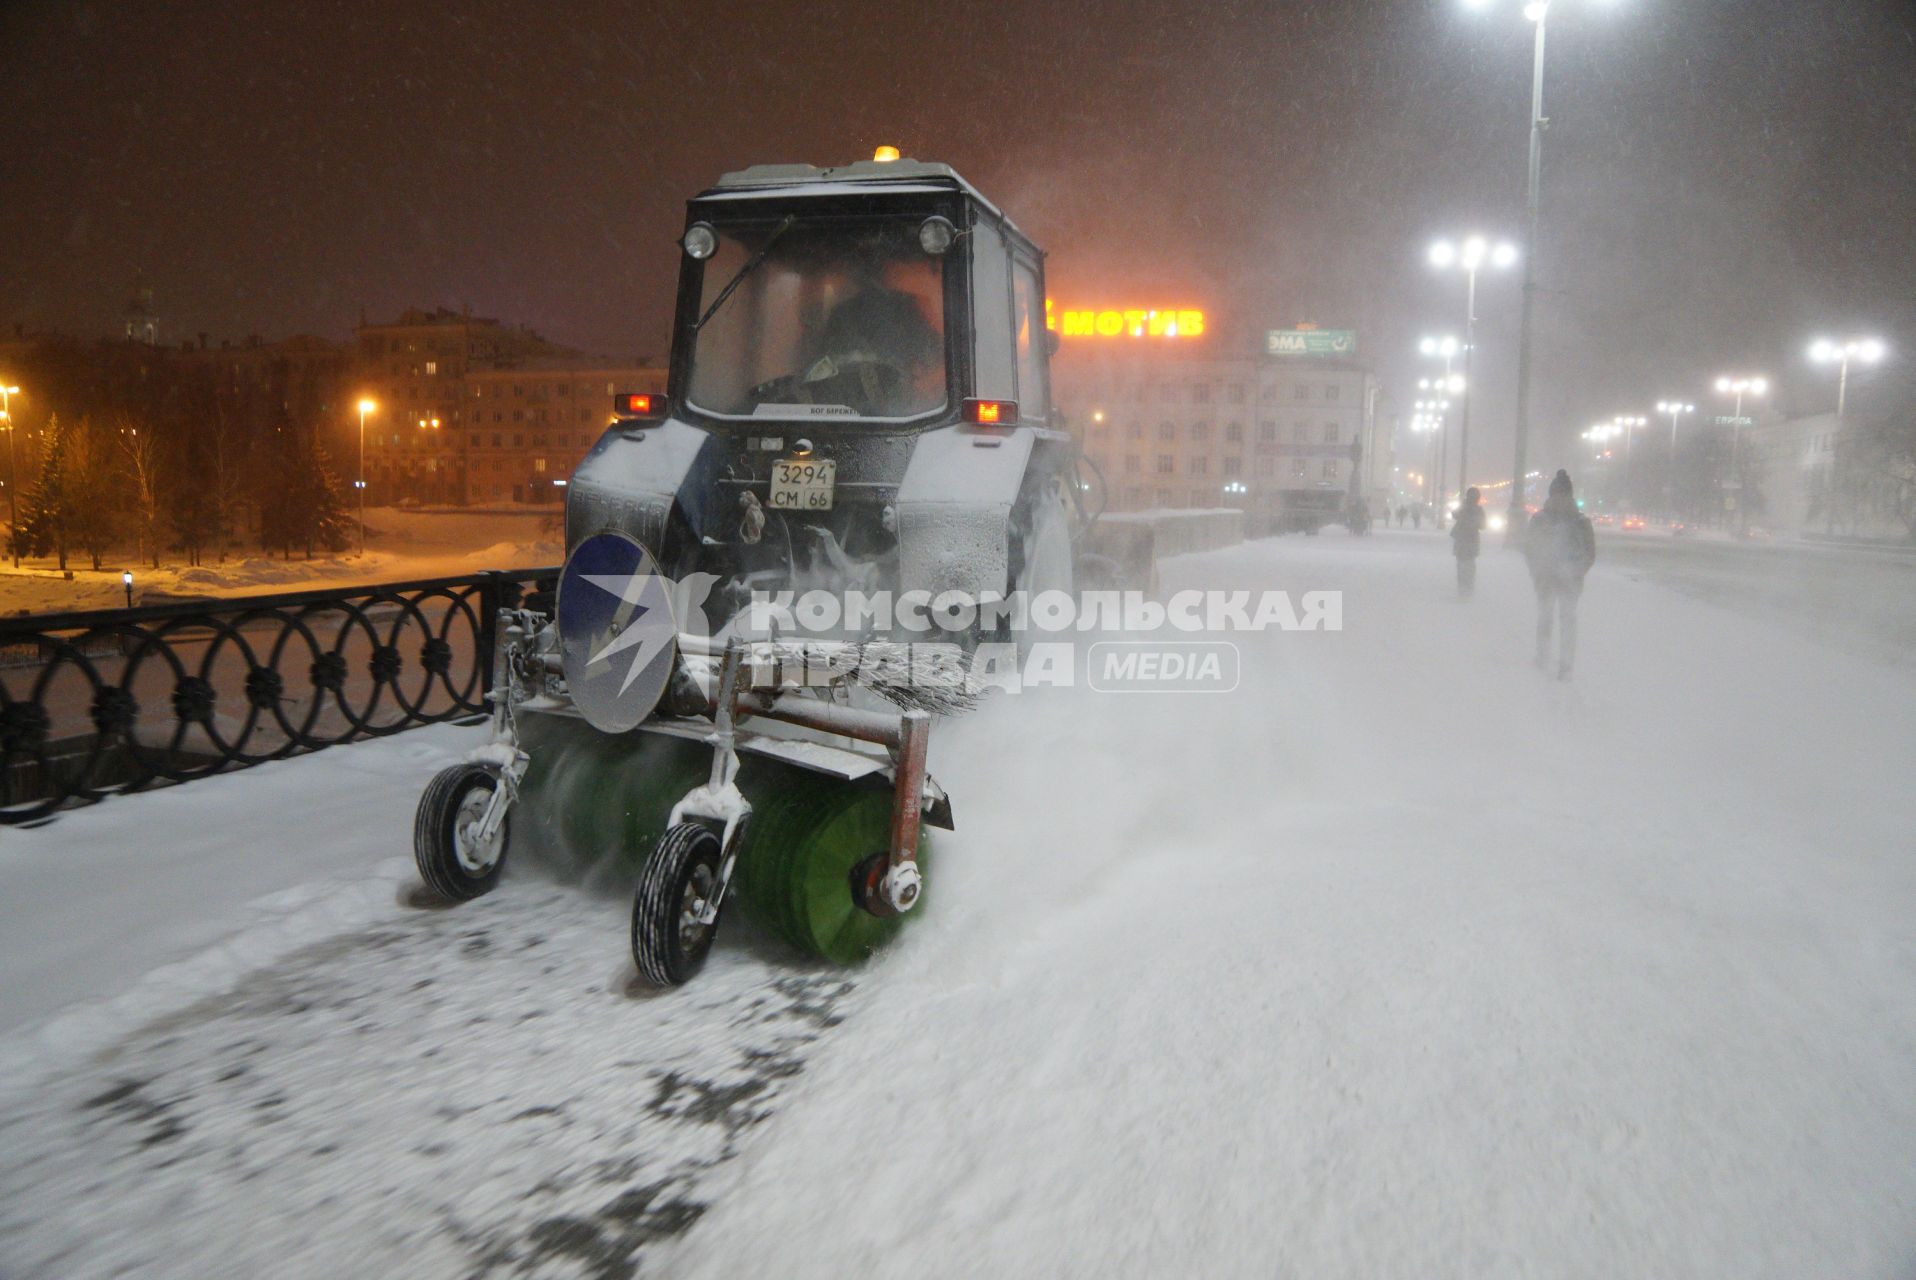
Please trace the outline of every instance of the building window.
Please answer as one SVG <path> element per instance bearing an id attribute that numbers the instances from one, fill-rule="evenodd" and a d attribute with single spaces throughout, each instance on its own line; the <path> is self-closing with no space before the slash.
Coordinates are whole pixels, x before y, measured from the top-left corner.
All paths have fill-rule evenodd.
<path id="1" fill-rule="evenodd" d="M 1134 420 L 1128 424 L 1127 433 L 1127 438 L 1135 440 L 1142 439 L 1144 435 L 1144 427 L 1141 421 Z"/>
<path id="2" fill-rule="evenodd" d="M 1309 399 L 1309 388 L 1307 384 L 1299 383 L 1294 386 L 1293 393 L 1294 400 L 1299 401 L 1304 401 Z"/>
<path id="3" fill-rule="evenodd" d="M 1191 428 L 1191 438 L 1195 441 L 1208 441 L 1210 433 L 1210 424 L 1206 422 L 1197 422 Z"/>
<path id="4" fill-rule="evenodd" d="M 513 436 L 513 448 L 524 448 L 524 437 L 523 433 L 515 433 Z"/>
<path id="5" fill-rule="evenodd" d="M 1339 429 L 1337 423 L 1332 422 L 1324 424 L 1323 444 L 1337 444 L 1339 436 Z"/>
<path id="6" fill-rule="evenodd" d="M 1160 424 L 1159 437 L 1161 441 L 1173 441 L 1176 437 L 1176 428 L 1174 423 L 1166 421 Z"/>
<path id="7" fill-rule="evenodd" d="M 1173 455 L 1157 455 L 1157 474 L 1175 474 L 1175 459 Z"/>
<path id="8" fill-rule="evenodd" d="M 492 447 L 497 448 L 503 447 L 503 435 L 500 433 L 493 433 L 492 438 Z"/>
<path id="9" fill-rule="evenodd" d="M 524 393 L 523 385 L 519 384 L 514 384 L 512 388 L 512 394 L 516 397 L 521 397 Z"/>
<path id="10" fill-rule="evenodd" d="M 1126 474 L 1139 474 L 1141 470 L 1141 461 L 1138 455 L 1127 455 L 1124 460 L 1124 470 Z"/>
<path id="11" fill-rule="evenodd" d="M 1187 470 L 1188 474 L 1196 476 L 1208 475 L 1208 458 L 1204 456 L 1197 456 L 1188 461 Z"/>
<path id="12" fill-rule="evenodd" d="M 425 364 L 425 374 L 428 376 L 436 376 L 438 372 L 438 366 L 436 361 L 427 361 Z"/>
<path id="13" fill-rule="evenodd" d="M 547 470 L 547 459 L 543 457 L 538 457 L 534 459 L 534 467 L 535 473 L 543 475 Z"/>
<path id="14" fill-rule="evenodd" d="M 1328 384 L 1325 389 L 1325 401 L 1336 401 L 1339 396 L 1339 388 L 1337 384 Z"/>
<path id="15" fill-rule="evenodd" d="M 1237 477 L 1241 471 L 1241 459 L 1234 456 L 1222 459 L 1222 474 L 1227 478 Z"/>
<path id="16" fill-rule="evenodd" d="M 480 448 L 482 436 L 478 433 L 471 433 L 470 438 L 470 447 L 475 448 Z"/>
<path id="17" fill-rule="evenodd" d="M 1326 480 L 1336 480 L 1338 472 L 1338 466 L 1336 460 L 1325 460 L 1322 465 L 1322 477 Z"/>
<path id="18" fill-rule="evenodd" d="M 1277 426 L 1274 422 L 1266 422 L 1261 424 L 1259 430 L 1259 444 L 1272 445 L 1276 444 L 1278 439 Z"/>
<path id="19" fill-rule="evenodd" d="M 1227 402 L 1234 405 L 1240 405 L 1244 403 L 1245 391 L 1243 384 L 1229 384 L 1227 391 Z"/>
<path id="20" fill-rule="evenodd" d="M 1176 386 L 1166 383 L 1160 389 L 1160 398 L 1163 403 L 1175 403 L 1177 399 Z"/>
<path id="21" fill-rule="evenodd" d="M 1275 459 L 1267 456 L 1258 458 L 1258 475 L 1262 478 L 1271 478 L 1275 473 Z"/>
<path id="22" fill-rule="evenodd" d="M 1198 404 L 1208 404 L 1211 400 L 1211 389 L 1208 384 L 1193 384 L 1192 391 L 1192 402 Z"/>
<path id="23" fill-rule="evenodd" d="M 1306 475 L 1306 463 L 1302 458 L 1293 460 L 1292 467 L 1292 476 L 1297 479 L 1303 479 Z"/>
<path id="24" fill-rule="evenodd" d="M 1225 439 L 1227 443 L 1241 443 L 1243 439 L 1243 424 L 1235 421 L 1227 424 L 1225 431 Z"/>
<path id="25" fill-rule="evenodd" d="M 1298 443 L 1304 443 L 1308 440 L 1309 424 L 1303 421 L 1296 421 L 1293 428 L 1293 440 Z"/>
<path id="26" fill-rule="evenodd" d="M 1275 383 L 1263 385 L 1261 395 L 1263 403 L 1270 404 L 1275 403 L 1278 398 L 1278 387 Z"/>

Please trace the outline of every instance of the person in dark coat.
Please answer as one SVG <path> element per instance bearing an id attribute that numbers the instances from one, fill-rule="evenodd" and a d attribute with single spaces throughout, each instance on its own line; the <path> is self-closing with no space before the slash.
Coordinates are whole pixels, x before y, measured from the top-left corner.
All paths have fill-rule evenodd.
<path id="1" fill-rule="evenodd" d="M 1481 534 L 1486 520 L 1478 488 L 1471 487 L 1466 490 L 1463 501 L 1458 510 L 1450 534 L 1457 563 L 1457 582 L 1460 598 L 1469 599 L 1474 591 L 1477 562 L 1481 547 Z"/>
<path id="2" fill-rule="evenodd" d="M 1535 662 L 1540 669 L 1547 669 L 1553 625 L 1558 632 L 1558 679 L 1567 680 L 1571 673 L 1576 647 L 1577 608 L 1585 578 L 1596 557 L 1593 523 L 1577 509 L 1569 475 L 1560 469 L 1550 483 L 1548 500 L 1529 522 L 1525 532 L 1524 551 L 1538 600 Z"/>

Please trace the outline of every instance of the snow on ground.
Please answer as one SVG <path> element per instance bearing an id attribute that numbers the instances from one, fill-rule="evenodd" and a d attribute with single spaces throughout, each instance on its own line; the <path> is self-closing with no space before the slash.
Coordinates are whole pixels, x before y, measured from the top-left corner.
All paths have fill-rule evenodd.
<path id="1" fill-rule="evenodd" d="M 1516 560 L 1489 556 L 1475 602 L 1456 602 L 1439 538 L 1392 532 L 1256 543 L 1167 564 L 1164 585 L 1344 590 L 1343 632 L 1245 635 L 1243 685 L 1231 696 L 1020 695 L 938 729 L 933 766 L 953 795 L 960 831 L 941 842 L 931 909 L 887 956 L 848 976 L 796 964 L 735 928 L 690 988 L 654 997 L 631 986 L 622 904 L 559 887 L 523 867 L 492 898 L 454 910 L 422 910 L 402 888 L 410 800 L 462 731 L 435 730 L 74 812 L 34 833 L 1 832 L 7 973 L 24 973 L 51 936 L 111 960 L 128 933 L 127 971 L 174 960 L 258 914 L 234 905 L 277 884 L 283 905 L 324 902 L 298 858 L 379 884 L 338 937 L 288 953 L 198 1003 L 244 962 L 155 993 L 144 1028 L 123 994 L 79 1034 L 16 1033 L 13 1082 L 61 1073 L 0 1104 L 0 1274 L 415 1274 L 676 1275 L 1902 1275 L 1916 1262 L 1916 867 L 1909 855 L 1916 677 L 1600 567 L 1585 600 L 1582 666 L 1568 687 L 1529 667 L 1529 591 Z M 71 890 L 12 893 L 33 858 L 107 866 L 113 831 L 150 842 L 153 863 L 111 862 L 126 890 L 24 935 L 17 921 Z M 166 900 L 178 936 L 153 937 L 139 884 L 244 850 L 262 843 L 261 881 Z M 61 976 L 60 997 L 112 995 L 114 977 Z"/>
<path id="2" fill-rule="evenodd" d="M 563 554 L 556 510 L 411 510 L 369 509 L 367 552 L 320 553 L 311 558 L 251 554 L 196 566 L 165 562 L 160 568 L 110 559 L 102 571 L 92 571 L 84 555 L 70 555 L 71 580 L 60 572 L 51 559 L 29 560 L 19 572 L 0 566 L 0 615 L 121 607 L 125 602 L 122 569 L 135 572 L 135 603 L 180 596 L 226 596 L 327 588 L 465 574 L 482 570 L 538 567 L 558 563 Z"/>

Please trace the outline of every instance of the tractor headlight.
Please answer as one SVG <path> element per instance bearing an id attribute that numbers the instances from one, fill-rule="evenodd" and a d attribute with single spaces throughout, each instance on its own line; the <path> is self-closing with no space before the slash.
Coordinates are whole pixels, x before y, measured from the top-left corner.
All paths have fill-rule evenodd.
<path id="1" fill-rule="evenodd" d="M 955 238 L 956 228 L 947 218 L 935 215 L 926 219 L 919 228 L 919 242 L 923 251 L 930 256 L 941 256 L 949 249 Z"/>
<path id="2" fill-rule="evenodd" d="M 712 226 L 699 222 L 688 229 L 681 240 L 686 253 L 695 260 L 703 260 L 711 257 L 717 248 L 717 238 Z"/>

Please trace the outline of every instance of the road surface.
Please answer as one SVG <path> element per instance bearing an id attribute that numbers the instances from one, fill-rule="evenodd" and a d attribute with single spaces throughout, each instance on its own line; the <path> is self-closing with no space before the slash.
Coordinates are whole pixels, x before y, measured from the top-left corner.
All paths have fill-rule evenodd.
<path id="1" fill-rule="evenodd" d="M 1055 691 L 1004 698 L 934 733 L 933 767 L 953 795 L 960 831 L 941 843 L 930 912 L 875 964 L 845 973 L 800 963 L 734 926 L 694 985 L 657 996 L 632 983 L 623 906 L 519 865 L 490 899 L 434 910 L 407 889 L 409 799 L 471 731 L 435 729 L 93 807 L 0 845 L 8 911 L 51 917 L 0 958 L 22 973 L 52 933 L 77 959 L 49 975 L 69 1012 L 14 1030 L 0 1103 L 0 1273 L 10 1277 L 205 1274 L 484 1276 L 1458 1275 L 1896 1276 L 1916 1271 L 1916 799 L 1916 680 L 1909 667 L 1813 640 L 1783 620 L 1696 599 L 1607 551 L 1588 590 L 1577 679 L 1562 685 L 1532 668 L 1529 588 L 1514 557 L 1487 557 L 1476 600 L 1458 602 L 1440 537 L 1389 532 L 1257 542 L 1167 564 L 1164 586 L 1343 591 L 1342 631 L 1239 634 L 1244 678 L 1233 695 L 1150 697 Z M 229 878 L 287 886 L 241 909 Z M 155 930 L 153 901 L 177 915 L 184 938 Z"/>

